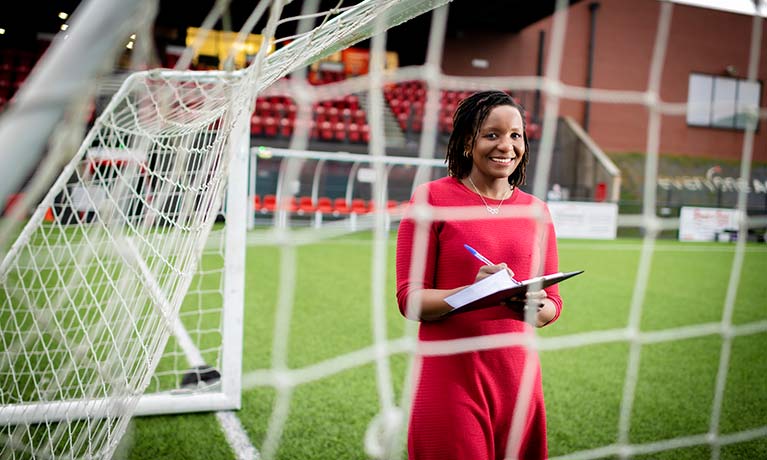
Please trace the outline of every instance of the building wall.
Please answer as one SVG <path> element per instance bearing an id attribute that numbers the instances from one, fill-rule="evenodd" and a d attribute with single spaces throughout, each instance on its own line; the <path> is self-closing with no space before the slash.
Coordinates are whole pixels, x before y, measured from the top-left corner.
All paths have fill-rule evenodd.
<path id="1" fill-rule="evenodd" d="M 660 96 L 663 102 L 686 104 L 689 76 L 692 72 L 725 75 L 725 68 L 732 65 L 738 71 L 737 77 L 746 78 L 753 18 L 749 16 L 677 4 L 673 4 L 671 27 L 663 65 Z M 651 65 L 662 2 L 658 0 L 599 0 L 596 12 L 595 47 L 592 88 L 616 90 L 645 91 L 649 84 Z M 517 33 L 497 34 L 464 31 L 463 36 L 447 39 L 442 68 L 446 74 L 494 76 L 535 76 L 538 59 L 538 44 L 541 31 L 545 34 L 544 63 L 548 57 L 553 38 L 552 31 L 554 16 L 549 16 Z M 648 150 L 647 132 L 650 112 L 641 104 L 623 104 L 591 102 L 588 130 L 597 143 L 607 152 L 642 152 Z M 740 158 L 744 136 L 743 131 L 687 126 L 685 113 L 663 116 L 659 152 L 664 153 L 706 157 Z M 590 6 L 593 1 L 581 1 L 568 9 L 563 54 L 559 76 L 565 84 L 582 88 L 586 86 L 589 37 Z M 758 77 L 763 82 L 760 106 L 767 106 L 767 25 L 762 21 L 762 46 Z M 583 125 L 585 106 L 583 101 L 564 99 L 560 102 L 560 113 L 573 118 Z M 762 119 L 755 137 L 754 160 L 767 161 L 767 123 Z M 491 64 L 486 70 L 471 67 L 471 58 L 484 58 Z M 531 94 L 524 94 L 522 99 L 529 111 L 533 109 Z M 552 72 L 544 66 L 544 73 Z"/>

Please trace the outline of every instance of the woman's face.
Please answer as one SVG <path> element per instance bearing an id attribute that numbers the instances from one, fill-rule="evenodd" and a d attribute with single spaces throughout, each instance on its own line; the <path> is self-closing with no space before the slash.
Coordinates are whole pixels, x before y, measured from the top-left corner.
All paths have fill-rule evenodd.
<path id="1" fill-rule="evenodd" d="M 474 146 L 471 152 L 473 164 L 472 169 L 473 173 L 479 172 L 489 180 L 508 178 L 515 170 L 521 162 L 525 151 L 523 119 L 518 109 L 509 105 L 501 105 L 493 108 L 480 126 Z"/>

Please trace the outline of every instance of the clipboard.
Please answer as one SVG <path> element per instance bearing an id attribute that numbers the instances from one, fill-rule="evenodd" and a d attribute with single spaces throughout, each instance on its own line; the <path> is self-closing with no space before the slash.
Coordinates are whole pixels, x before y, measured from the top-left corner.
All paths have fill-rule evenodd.
<path id="1" fill-rule="evenodd" d="M 511 278 L 506 270 L 501 270 L 449 296 L 444 300 L 455 310 L 470 307 L 474 308 L 486 306 L 500 305 L 506 300 L 518 297 L 523 298 L 528 289 L 542 289 L 561 282 L 584 272 L 584 270 L 565 272 L 560 272 L 531 278 L 521 282 L 517 282 Z"/>

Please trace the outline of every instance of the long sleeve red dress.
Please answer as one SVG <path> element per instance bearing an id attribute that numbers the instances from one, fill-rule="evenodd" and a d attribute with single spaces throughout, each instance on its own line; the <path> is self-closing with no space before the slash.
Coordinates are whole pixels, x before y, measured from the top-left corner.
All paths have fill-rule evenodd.
<path id="1" fill-rule="evenodd" d="M 538 355 L 522 345 L 435 356 L 422 356 L 410 416 L 408 438 L 409 460 L 492 460 L 505 458 L 514 412 L 523 410 L 525 424 L 515 430 L 510 451 L 511 457 L 522 459 L 543 459 L 547 457 L 546 418 Z M 396 258 L 397 300 L 401 312 L 406 315 L 411 295 L 417 289 L 451 289 L 473 283 L 481 263 L 463 247 L 467 243 L 495 263 L 506 262 L 518 279 L 558 272 L 558 258 L 554 228 L 545 202 L 516 188 L 504 203 L 485 198 L 490 207 L 500 206 L 500 215 L 509 217 L 475 220 L 436 220 L 428 224 L 428 244 L 414 245 L 417 222 L 407 217 L 401 222 L 398 232 Z M 500 305 L 448 315 L 436 321 L 422 321 L 419 326 L 419 341 L 445 340 L 505 333 L 531 333 L 531 326 L 525 322 L 522 314 Z M 454 177 L 446 177 L 418 186 L 411 204 L 423 193 L 430 205 L 440 207 L 484 205 L 479 196 Z M 517 400 L 526 360 L 534 373 L 532 396 L 526 402 Z M 546 288 L 547 295 L 556 305 L 555 321 L 559 316 L 563 305 L 557 285 Z M 419 262 L 416 266 L 425 266 L 421 276 L 411 277 L 411 264 Z M 528 205 L 540 210 L 542 218 L 531 217 Z M 425 248 L 425 253 L 413 253 L 416 247 Z"/>

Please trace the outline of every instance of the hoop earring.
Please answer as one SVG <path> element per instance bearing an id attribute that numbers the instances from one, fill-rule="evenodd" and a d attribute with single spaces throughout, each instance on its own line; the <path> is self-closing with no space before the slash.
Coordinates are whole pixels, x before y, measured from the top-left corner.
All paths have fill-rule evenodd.
<path id="1" fill-rule="evenodd" d="M 463 156 L 467 158 L 471 157 L 471 155 L 470 151 L 466 150 L 465 150 L 463 154 L 465 155 Z"/>

